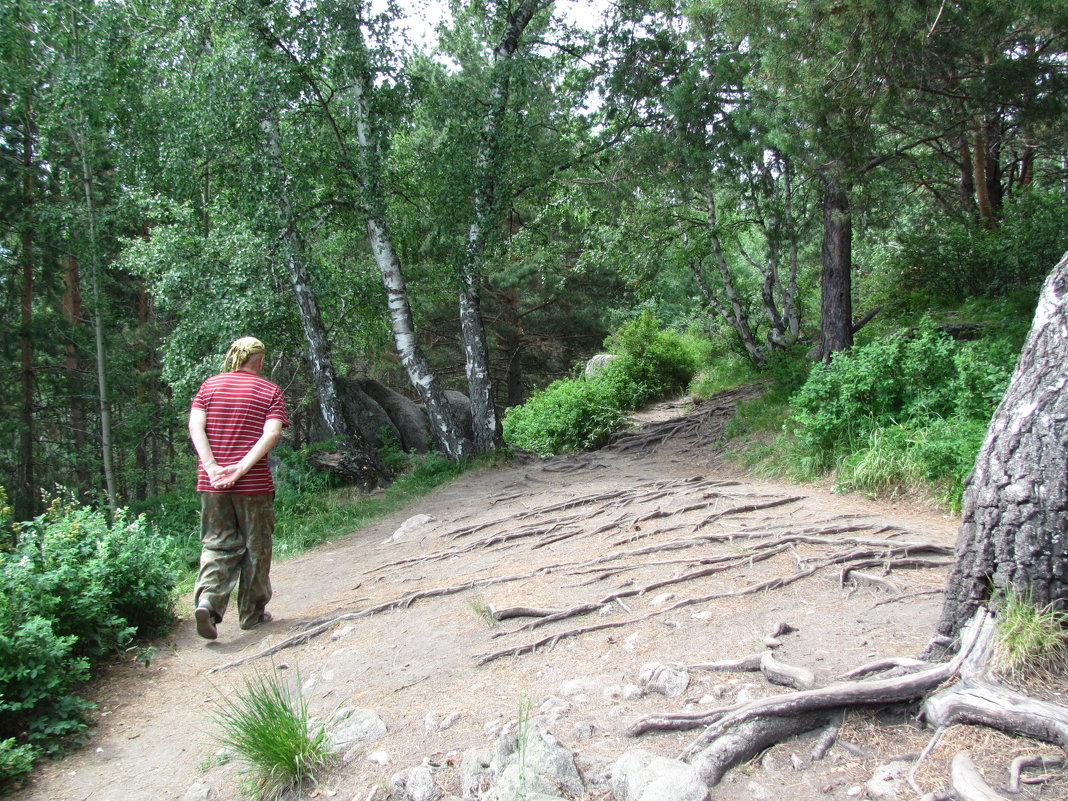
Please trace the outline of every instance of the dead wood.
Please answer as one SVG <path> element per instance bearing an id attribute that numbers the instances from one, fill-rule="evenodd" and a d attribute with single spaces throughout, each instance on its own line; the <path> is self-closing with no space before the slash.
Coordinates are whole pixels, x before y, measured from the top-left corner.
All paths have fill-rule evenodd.
<path id="1" fill-rule="evenodd" d="M 952 661 L 933 665 L 925 670 L 901 677 L 837 683 L 823 688 L 801 691 L 753 701 L 735 708 L 711 725 L 682 752 L 681 758 L 692 762 L 710 747 L 714 748 L 716 764 L 728 762 L 732 765 L 746 758 L 748 744 L 733 731 L 741 724 L 761 718 L 795 718 L 799 720 L 813 713 L 829 713 L 834 710 L 851 706 L 893 703 L 917 700 L 956 674 L 977 643 L 982 647 L 993 636 L 993 624 L 988 614 L 981 610 L 962 633 L 962 647 Z M 722 745 L 715 742 L 725 735 L 729 735 Z"/>
<path id="2" fill-rule="evenodd" d="M 979 772 L 968 751 L 961 751 L 956 754 L 951 763 L 951 786 L 959 801 L 1009 801 L 1006 797 L 993 790 Z"/>
<path id="3" fill-rule="evenodd" d="M 808 669 L 787 664 L 775 659 L 771 652 L 766 652 L 761 656 L 760 669 L 769 682 L 777 685 L 790 687 L 797 690 L 809 690 L 815 686 L 815 675 Z"/>
<path id="4" fill-rule="evenodd" d="M 1068 752 L 1068 708 L 1052 704 L 1030 697 L 1004 686 L 977 679 L 964 679 L 958 683 L 928 698 L 924 705 L 924 716 L 930 726 L 946 726 L 957 724 L 977 724 L 1055 744 Z"/>
<path id="5" fill-rule="evenodd" d="M 848 680 L 857 679 L 875 673 L 879 673 L 902 669 L 912 671 L 917 669 L 929 667 L 932 663 L 917 659 L 909 658 L 889 658 L 876 661 L 853 669 L 839 676 L 839 680 Z"/>
<path id="6" fill-rule="evenodd" d="M 747 761 L 765 749 L 785 739 L 828 724 L 834 714 L 828 710 L 820 710 L 787 717 L 764 717 L 746 721 L 697 754 L 690 762 L 707 785 L 714 786 L 719 782 L 729 769 L 740 762 Z"/>
<path id="7" fill-rule="evenodd" d="M 488 610 L 491 616 L 498 621 L 515 618 L 524 617 L 545 617 L 556 613 L 560 610 L 541 609 L 537 608 L 517 606 L 498 610 L 490 606 Z"/>
<path id="8" fill-rule="evenodd" d="M 764 652 L 758 652 L 738 659 L 724 660 L 708 663 L 700 663 L 688 666 L 689 670 L 701 670 L 715 672 L 754 672 L 760 669 L 760 663 Z"/>
<path id="9" fill-rule="evenodd" d="M 1064 758 L 1039 755 L 1027 755 L 1015 758 L 1010 765 L 1008 779 L 1004 789 L 1008 792 L 1015 794 L 1020 792 L 1022 783 L 1041 783 L 1050 779 L 1049 775 L 1031 778 L 1027 779 L 1023 778 L 1023 772 L 1028 769 L 1037 768 L 1046 771 L 1059 769 L 1064 767 L 1066 762 Z"/>

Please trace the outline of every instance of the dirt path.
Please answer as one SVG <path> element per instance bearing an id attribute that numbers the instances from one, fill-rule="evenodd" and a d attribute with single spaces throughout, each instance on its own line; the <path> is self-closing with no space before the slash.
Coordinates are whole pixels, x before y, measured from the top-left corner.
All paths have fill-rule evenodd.
<path id="1" fill-rule="evenodd" d="M 772 590 L 744 592 L 773 578 L 789 579 L 866 539 L 951 547 L 960 521 L 921 508 L 732 476 L 718 461 L 713 443 L 731 408 L 731 397 L 692 420 L 678 404 L 661 406 L 645 416 L 665 437 L 626 438 L 597 453 L 467 474 L 406 510 L 274 568 L 274 622 L 255 632 L 241 632 L 229 618 L 212 644 L 196 637 L 186 599 L 185 620 L 159 647 L 153 664 L 117 666 L 93 688 L 98 722 L 86 747 L 60 761 L 45 764 L 17 796 L 31 801 L 152 801 L 238 798 L 239 766 L 219 759 L 211 714 L 219 699 L 255 670 L 275 670 L 300 680 L 314 716 L 325 716 L 344 706 L 377 711 L 389 731 L 325 778 L 318 796 L 361 800 L 396 771 L 429 760 L 445 793 L 459 794 L 457 769 L 463 750 L 485 746 L 526 700 L 536 712 L 550 695 L 567 699 L 569 710 L 550 727 L 578 755 L 592 799 L 608 797 L 597 782 L 621 753 L 636 746 L 674 757 L 697 732 L 624 737 L 624 729 L 647 714 L 728 702 L 741 691 L 757 695 L 782 692 L 755 675 L 694 672 L 691 686 L 677 699 L 651 694 L 628 700 L 621 692 L 649 662 L 693 664 L 751 655 L 779 620 L 798 630 L 781 638 L 778 659 L 811 668 L 821 682 L 875 658 L 915 654 L 927 642 L 940 607 L 944 567 L 892 570 L 885 578 L 893 585 L 864 584 L 863 575 L 882 575 L 879 565 L 864 567 L 860 581 L 841 582 L 842 564 L 830 564 Z M 893 756 L 921 751 L 931 735 L 905 722 L 854 715 L 842 729 L 853 750 L 835 748 L 825 761 L 809 762 L 810 739 L 771 748 L 757 767 L 734 770 L 712 798 L 852 798 L 875 767 Z M 562 610 L 586 602 L 597 610 L 522 632 L 530 617 L 488 624 L 481 610 L 523 606 Z M 362 613 L 299 645 L 219 671 L 300 633 L 298 626 L 343 613 Z M 917 776 L 933 790 L 942 784 L 955 743 L 950 735 Z M 1030 746 L 989 734 L 987 750 L 999 756 Z M 434 588 L 453 588 L 376 614 L 367 611 Z M 416 514 L 432 518 L 397 541 L 385 542 Z M 728 569 L 669 584 L 720 559 Z M 479 662 L 509 647 L 524 653 Z M 1019 797 L 1058 798 L 1039 788 Z M 532 651 L 529 646 L 548 635 L 559 638 Z M 570 636 L 576 628 L 612 626 Z"/>

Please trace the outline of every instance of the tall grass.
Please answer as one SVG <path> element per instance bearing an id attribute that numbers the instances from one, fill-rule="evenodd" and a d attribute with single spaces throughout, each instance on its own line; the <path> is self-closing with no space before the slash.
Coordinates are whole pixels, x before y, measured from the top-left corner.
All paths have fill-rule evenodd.
<path id="1" fill-rule="evenodd" d="M 232 699 L 226 699 L 214 717 L 221 731 L 214 738 L 247 764 L 247 790 L 256 799 L 276 799 L 291 788 L 301 788 L 312 781 L 317 770 L 327 764 L 330 754 L 325 726 L 321 725 L 313 732 L 309 731 L 307 705 L 301 693 L 278 675 L 259 672 L 248 678 Z"/>

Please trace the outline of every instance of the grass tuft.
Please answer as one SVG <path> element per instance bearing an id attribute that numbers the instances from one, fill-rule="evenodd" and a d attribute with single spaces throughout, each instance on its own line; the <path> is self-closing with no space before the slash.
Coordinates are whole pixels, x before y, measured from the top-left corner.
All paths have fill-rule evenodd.
<path id="1" fill-rule="evenodd" d="M 1034 605 L 1029 597 L 1010 588 L 996 602 L 999 614 L 995 663 L 1000 672 L 1015 679 L 1034 671 L 1064 671 L 1068 666 L 1068 614 L 1056 611 L 1048 606 L 1040 608 Z"/>
<path id="2" fill-rule="evenodd" d="M 233 699 L 226 700 L 214 717 L 222 732 L 214 736 L 217 741 L 234 752 L 235 756 L 248 764 L 250 794 L 256 799 L 276 799 L 291 788 L 300 788 L 312 780 L 316 771 L 327 763 L 330 755 L 325 727 L 321 725 L 313 734 L 309 730 L 307 704 L 299 691 L 277 675 L 258 672 L 246 680 Z"/>

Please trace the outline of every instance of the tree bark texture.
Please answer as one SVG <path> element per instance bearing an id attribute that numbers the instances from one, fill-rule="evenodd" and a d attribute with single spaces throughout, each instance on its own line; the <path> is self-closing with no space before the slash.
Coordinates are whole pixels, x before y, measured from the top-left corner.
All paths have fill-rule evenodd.
<path id="1" fill-rule="evenodd" d="M 822 267 L 821 274 L 821 334 L 820 357 L 827 361 L 833 352 L 845 350 L 852 346 L 853 338 L 853 328 L 851 298 L 851 215 L 848 188 L 832 177 L 824 175 Z"/>
<path id="2" fill-rule="evenodd" d="M 444 388 L 422 351 L 417 338 L 404 276 L 384 214 L 379 211 L 385 203 L 377 191 L 376 155 L 372 139 L 371 121 L 367 98 L 371 90 L 370 76 L 364 72 L 356 76 L 354 107 L 358 143 L 361 161 L 361 170 L 357 177 L 364 191 L 367 214 L 366 226 L 374 259 L 382 278 L 396 346 L 402 363 L 427 413 L 433 434 L 442 452 L 451 459 L 458 459 L 469 455 L 470 446 L 463 434 L 445 394 Z"/>
<path id="3" fill-rule="evenodd" d="M 989 600 L 991 594 L 1011 588 L 1037 605 L 1068 610 L 1068 378 L 1068 252 L 1046 279 L 1030 332 L 1005 395 L 994 414 L 974 468 L 965 485 L 962 515 L 955 563 L 949 575 L 938 633 L 953 638 L 979 605 Z"/>

